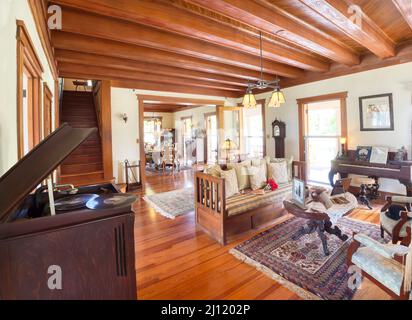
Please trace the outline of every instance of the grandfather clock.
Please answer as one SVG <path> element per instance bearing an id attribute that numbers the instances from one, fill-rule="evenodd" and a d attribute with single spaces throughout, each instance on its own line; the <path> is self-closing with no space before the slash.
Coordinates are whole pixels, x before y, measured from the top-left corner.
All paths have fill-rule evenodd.
<path id="1" fill-rule="evenodd" d="M 272 123 L 272 135 L 275 140 L 275 150 L 276 158 L 284 158 L 285 156 L 285 146 L 286 128 L 286 124 L 283 122 L 276 119 Z"/>

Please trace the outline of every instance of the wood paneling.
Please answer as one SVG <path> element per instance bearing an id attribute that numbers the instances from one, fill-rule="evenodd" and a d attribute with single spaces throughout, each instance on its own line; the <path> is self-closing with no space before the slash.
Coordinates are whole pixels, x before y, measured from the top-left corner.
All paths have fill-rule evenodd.
<path id="1" fill-rule="evenodd" d="M 351 18 L 357 12 L 350 12 L 348 3 L 343 0 L 299 0 L 303 3 L 337 26 L 338 28 L 348 36 L 381 58 L 387 58 L 395 55 L 395 46 L 393 41 L 387 37 L 379 27 L 361 11 L 355 19 L 359 19 L 356 21 L 352 21 Z M 356 24 L 361 22 L 361 25 Z"/>
<path id="2" fill-rule="evenodd" d="M 392 0 L 396 7 L 402 15 L 403 17 L 410 27 L 412 30 L 412 2 L 409 0 Z"/>
<path id="3" fill-rule="evenodd" d="M 308 50 L 336 61 L 349 65 L 351 65 L 359 63 L 359 57 L 351 50 L 338 43 L 331 37 L 313 28 L 308 27 L 308 25 L 303 22 L 291 17 L 284 11 L 274 5 L 268 6 L 253 1 L 235 0 L 214 1 L 204 0 L 189 0 L 189 1 L 219 12 L 248 24 L 272 34 L 276 34 L 287 41 L 297 44 Z"/>
<path id="4" fill-rule="evenodd" d="M 52 131 L 52 104 L 53 96 L 51 91 L 45 82 L 44 84 L 43 82 L 43 138 L 47 137 Z"/>
<path id="5" fill-rule="evenodd" d="M 151 74 L 144 72 L 130 72 L 125 70 L 110 68 L 103 66 L 97 66 L 83 65 L 64 62 L 59 62 L 59 69 L 62 74 L 66 73 L 77 74 L 90 75 L 114 79 L 137 80 L 144 80 L 148 82 L 182 85 L 187 86 L 189 83 L 191 87 L 197 87 L 221 90 L 232 91 L 237 93 L 236 96 L 241 95 L 244 89 L 242 87 L 225 84 L 220 85 L 213 82 L 209 82 L 201 80 L 188 80 L 183 78 L 171 76 Z"/>
<path id="6" fill-rule="evenodd" d="M 104 66 L 110 68 L 127 70 L 135 72 L 143 72 L 151 74 L 179 77 L 206 81 L 216 83 L 234 85 L 243 87 L 247 87 L 247 81 L 240 79 L 223 75 L 209 73 L 175 67 L 153 63 L 119 58 L 107 56 L 84 53 L 66 50 L 56 49 L 56 57 L 57 61 L 93 66 Z"/>
<path id="7" fill-rule="evenodd" d="M 72 34 L 59 31 L 52 32 L 53 44 L 56 48 L 103 55 L 107 55 L 116 57 L 159 64 L 200 71 L 207 72 L 250 80 L 256 80 L 260 78 L 260 73 L 256 71 L 236 67 L 228 65 L 177 54 L 154 49 L 146 47 L 137 46 L 119 42 Z M 266 80 L 273 80 L 273 76 L 265 74 L 262 76 Z M 298 76 L 302 75 L 302 72 L 295 75 Z"/>
<path id="8" fill-rule="evenodd" d="M 126 21 L 83 12 L 75 11 L 68 8 L 63 9 L 63 31 L 94 37 L 118 41 L 131 44 L 149 47 L 176 53 L 227 64 L 253 70 L 260 70 L 260 62 L 255 56 L 212 44 L 207 42 L 167 32 Z M 263 64 L 264 68 L 264 72 L 294 77 L 302 71 L 290 66 L 274 62 L 266 59 Z M 80 25 L 78 21 L 84 21 Z"/>
<path id="9" fill-rule="evenodd" d="M 251 54 L 259 55 L 259 42 L 257 38 L 245 33 L 230 27 L 223 28 L 217 24 L 210 23 L 209 19 L 191 13 L 172 6 L 162 1 L 153 1 L 141 0 L 137 2 L 127 2 L 116 0 L 100 0 L 97 4 L 95 1 L 67 0 L 55 0 L 58 4 L 76 7 L 113 17 L 113 16 L 132 21 L 174 32 L 199 39 L 225 47 L 231 48 Z M 313 57 L 291 50 L 287 50 L 281 46 L 270 42 L 265 42 L 264 47 L 263 54 L 265 58 L 294 66 L 299 68 L 317 71 L 326 71 L 328 68 L 328 64 Z"/>

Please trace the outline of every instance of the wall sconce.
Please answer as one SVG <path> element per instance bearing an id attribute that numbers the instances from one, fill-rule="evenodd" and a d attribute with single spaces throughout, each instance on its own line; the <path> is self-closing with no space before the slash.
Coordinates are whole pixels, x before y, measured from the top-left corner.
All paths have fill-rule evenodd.
<path id="1" fill-rule="evenodd" d="M 126 123 L 127 123 L 128 117 L 126 113 L 123 113 L 121 116 L 123 121 Z"/>

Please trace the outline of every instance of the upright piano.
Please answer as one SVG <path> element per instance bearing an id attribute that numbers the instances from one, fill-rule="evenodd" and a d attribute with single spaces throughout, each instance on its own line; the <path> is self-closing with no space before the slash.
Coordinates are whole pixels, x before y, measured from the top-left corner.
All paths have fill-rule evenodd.
<path id="1" fill-rule="evenodd" d="M 346 178 L 349 174 L 353 174 L 367 176 L 375 179 L 384 178 L 393 179 L 397 180 L 406 187 L 407 196 L 412 196 L 412 161 L 407 161 L 407 154 L 402 161 L 395 160 L 395 152 L 389 152 L 388 156 L 388 160 L 386 164 L 377 164 L 356 160 L 356 150 L 348 150 L 347 156 L 332 160 L 331 165 L 331 169 L 329 173 L 329 180 L 331 185 L 334 186 L 334 177 L 338 172 L 342 178 Z"/>
<path id="2" fill-rule="evenodd" d="M 73 128 L 64 123 L 17 163 L 0 178 L 0 299 L 137 299 L 136 286 L 134 239 L 134 215 L 131 202 L 136 199 L 129 197 L 127 203 L 121 201 L 123 196 L 115 185 L 111 183 L 87 186 L 60 191 L 53 188 L 54 201 L 67 202 L 67 210 L 53 212 L 50 208 L 49 194 L 41 184 L 62 162 L 73 151 L 97 129 Z M 73 193 L 81 197 L 92 194 L 95 199 L 104 199 L 105 208 L 85 206 L 69 210 Z"/>

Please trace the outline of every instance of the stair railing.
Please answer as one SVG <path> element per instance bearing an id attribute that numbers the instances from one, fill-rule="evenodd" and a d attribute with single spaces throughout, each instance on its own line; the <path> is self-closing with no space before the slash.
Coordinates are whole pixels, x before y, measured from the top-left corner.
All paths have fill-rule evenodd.
<path id="1" fill-rule="evenodd" d="M 95 109 L 98 126 L 100 138 L 101 138 L 102 127 L 102 123 L 101 104 L 101 81 L 93 81 L 93 85 L 92 89 L 94 105 Z"/>

